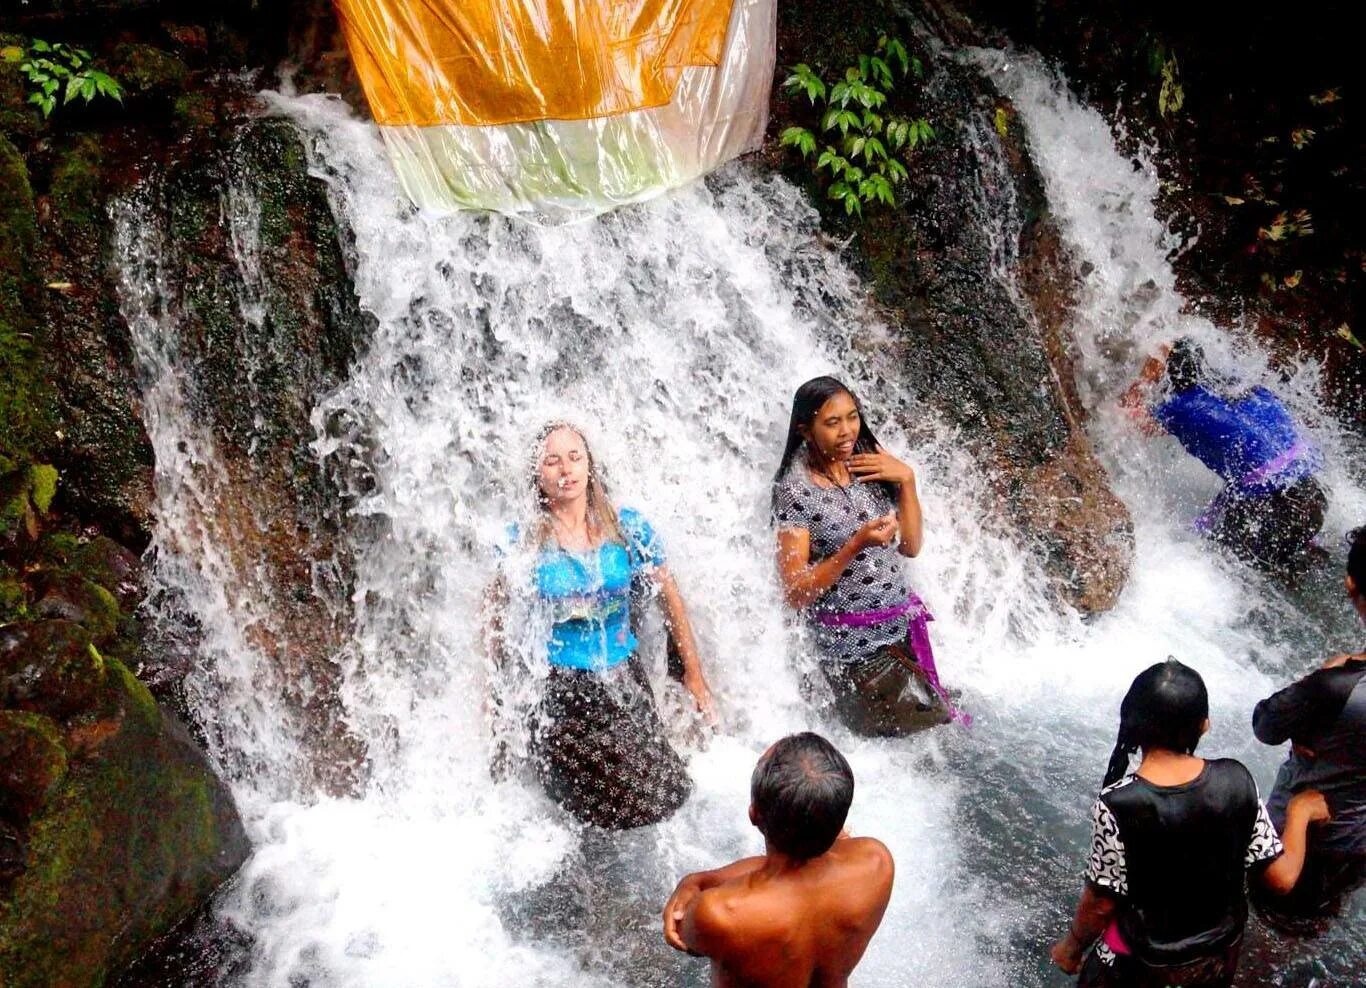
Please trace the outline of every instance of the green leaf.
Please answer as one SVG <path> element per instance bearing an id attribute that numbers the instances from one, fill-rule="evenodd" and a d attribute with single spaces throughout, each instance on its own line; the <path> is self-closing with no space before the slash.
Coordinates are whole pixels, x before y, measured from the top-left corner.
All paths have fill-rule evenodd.
<path id="1" fill-rule="evenodd" d="M 833 199 L 838 200 L 843 199 L 852 194 L 852 190 L 849 184 L 844 181 L 838 181 L 833 183 L 828 191 L 828 196 Z"/>
<path id="2" fill-rule="evenodd" d="M 858 55 L 859 75 L 861 79 L 865 79 L 869 78 L 872 67 L 872 61 L 871 57 L 865 54 Z"/>
<path id="3" fill-rule="evenodd" d="M 82 85 L 86 81 L 84 77 L 79 75 L 73 75 L 67 82 L 63 96 L 63 103 L 69 103 L 79 95 Z"/>
<path id="4" fill-rule="evenodd" d="M 837 124 L 841 130 L 841 134 L 847 136 L 848 132 L 851 127 L 858 131 L 861 125 L 861 120 L 859 116 L 852 111 L 846 109 L 838 111 L 837 118 Z"/>
<path id="5" fill-rule="evenodd" d="M 833 147 L 827 147 L 818 158 L 815 171 L 819 172 L 822 167 L 828 167 L 831 172 L 832 176 L 837 176 L 846 168 L 848 163 L 845 158 L 838 154 Z"/>
<path id="6" fill-rule="evenodd" d="M 897 62 L 900 66 L 902 76 L 906 75 L 910 70 L 912 62 L 904 46 L 900 41 L 889 37 L 885 48 L 888 59 Z M 914 62 L 918 65 L 918 59 Z"/>
<path id="7" fill-rule="evenodd" d="M 823 114 L 821 126 L 822 131 L 828 131 L 834 129 L 837 125 L 839 115 L 841 111 L 837 108 L 830 108 Z"/>
<path id="8" fill-rule="evenodd" d="M 886 171 L 891 177 L 891 182 L 898 183 L 906 179 L 908 175 L 906 168 L 901 162 L 895 159 L 889 159 L 886 163 Z"/>
<path id="9" fill-rule="evenodd" d="M 845 76 L 846 80 L 852 83 L 862 81 L 862 75 L 856 67 L 849 67 L 846 71 Z"/>
<path id="10" fill-rule="evenodd" d="M 866 133 L 874 135 L 881 133 L 883 128 L 883 118 L 871 110 L 865 109 L 862 115 L 863 129 Z"/>
<path id="11" fill-rule="evenodd" d="M 39 39 L 35 39 L 30 46 L 33 51 L 42 52 L 50 52 L 53 50 L 51 45 L 46 41 Z"/>
<path id="12" fill-rule="evenodd" d="M 98 93 L 96 80 L 87 76 L 83 81 L 81 89 L 81 94 L 86 102 L 91 102 Z"/>
<path id="13" fill-rule="evenodd" d="M 880 57 L 874 55 L 870 60 L 870 64 L 872 72 L 872 77 L 881 85 L 885 88 L 890 89 L 893 84 L 893 76 L 890 68 L 886 61 Z"/>
<path id="14" fill-rule="evenodd" d="M 845 180 L 851 183 L 856 183 L 861 181 L 865 176 L 865 172 L 858 167 L 852 164 L 847 164 L 844 170 L 844 174 Z"/>
<path id="15" fill-rule="evenodd" d="M 50 96 L 58 91 L 60 87 L 60 82 L 55 79 L 49 78 L 42 83 L 41 87 L 44 93 Z"/>
<path id="16" fill-rule="evenodd" d="M 851 158 L 857 157 L 864 149 L 867 139 L 863 137 L 859 137 L 848 142 L 846 149 L 847 155 Z"/>
<path id="17" fill-rule="evenodd" d="M 871 164 L 875 158 L 887 159 L 887 152 L 882 142 L 875 137 L 868 137 L 864 145 L 863 150 L 865 161 Z"/>
<path id="18" fill-rule="evenodd" d="M 924 69 L 921 60 L 917 57 L 911 59 L 911 70 L 913 75 L 917 78 L 922 78 L 924 74 Z"/>
<path id="19" fill-rule="evenodd" d="M 829 101 L 831 105 L 837 105 L 841 107 L 847 106 L 853 95 L 853 90 L 851 84 L 847 82 L 838 82 L 831 88 Z"/>
<path id="20" fill-rule="evenodd" d="M 0 49 L 0 59 L 9 63 L 15 63 L 21 61 L 25 55 L 22 47 L 11 45 Z"/>

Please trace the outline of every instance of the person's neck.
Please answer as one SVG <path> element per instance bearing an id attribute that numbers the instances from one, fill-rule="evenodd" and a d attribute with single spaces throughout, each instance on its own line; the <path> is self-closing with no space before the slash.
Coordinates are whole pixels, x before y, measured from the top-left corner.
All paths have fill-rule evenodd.
<path id="1" fill-rule="evenodd" d="M 826 457 L 819 449 L 809 444 L 807 454 L 807 461 L 808 467 L 812 474 L 835 486 L 842 487 L 847 486 L 852 482 L 847 465 L 843 462 Z"/>
<path id="2" fill-rule="evenodd" d="M 592 540 L 588 524 L 587 497 L 580 497 L 571 501 L 550 503 L 548 510 L 552 524 L 552 529 L 557 541 L 565 548 L 577 547 L 581 544 L 590 547 Z"/>
<path id="3" fill-rule="evenodd" d="M 1137 774 L 1150 783 L 1163 786 L 1180 785 L 1192 781 L 1199 776 L 1204 767 L 1204 759 L 1191 754 L 1156 748 L 1149 750 L 1145 749 Z"/>
<path id="4" fill-rule="evenodd" d="M 765 846 L 765 861 L 756 874 L 757 878 L 764 881 L 780 878 L 794 873 L 810 863 L 811 859 L 798 859 L 776 849 L 766 841 Z"/>

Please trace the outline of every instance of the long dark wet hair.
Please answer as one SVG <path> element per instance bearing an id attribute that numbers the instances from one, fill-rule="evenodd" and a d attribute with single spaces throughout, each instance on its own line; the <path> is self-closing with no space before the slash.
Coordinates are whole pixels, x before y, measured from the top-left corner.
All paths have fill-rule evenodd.
<path id="1" fill-rule="evenodd" d="M 1103 786 L 1108 786 L 1118 781 L 1127 773 L 1130 756 L 1139 749 L 1159 748 L 1186 754 L 1192 753 L 1200 740 L 1209 712 L 1208 693 L 1199 672 L 1172 658 L 1146 669 L 1135 678 L 1121 705 L 1119 734 L 1105 776 Z"/>
<path id="2" fill-rule="evenodd" d="M 869 425 L 857 395 L 839 380 L 829 376 L 822 376 L 807 381 L 800 386 L 794 395 L 787 437 L 779 466 L 774 476 L 774 487 L 786 477 L 798 452 L 806 441 L 800 427 L 810 427 L 826 402 L 840 394 L 848 394 L 860 415 L 860 430 L 855 442 L 854 454 L 878 452 L 879 444 Z M 898 486 L 890 482 L 878 482 L 891 501 L 896 504 L 899 493 Z"/>

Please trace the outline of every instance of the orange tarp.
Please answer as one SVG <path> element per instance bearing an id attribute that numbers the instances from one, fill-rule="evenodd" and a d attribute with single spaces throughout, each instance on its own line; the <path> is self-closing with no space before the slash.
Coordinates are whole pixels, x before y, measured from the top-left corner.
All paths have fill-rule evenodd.
<path id="1" fill-rule="evenodd" d="M 383 125 L 492 125 L 548 119 L 585 119 L 664 105 L 670 101 L 682 70 L 691 65 L 717 65 L 722 54 L 733 0 L 335 0 L 353 59 L 376 121 Z"/>

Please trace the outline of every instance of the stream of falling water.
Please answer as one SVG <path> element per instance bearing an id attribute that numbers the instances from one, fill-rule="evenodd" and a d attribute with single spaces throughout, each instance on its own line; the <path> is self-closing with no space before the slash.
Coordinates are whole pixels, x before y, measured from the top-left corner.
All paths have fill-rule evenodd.
<path id="1" fill-rule="evenodd" d="M 1278 755 L 1254 743 L 1247 723 L 1254 702 L 1325 654 L 1360 638 L 1337 594 L 1341 551 L 1307 587 L 1288 592 L 1212 554 L 1185 526 L 1217 484 L 1167 442 L 1139 439 L 1111 407 L 1148 346 L 1181 331 L 1206 341 L 1216 362 L 1286 394 L 1335 464 L 1360 463 L 1360 454 L 1319 410 L 1312 366 L 1284 381 L 1268 372 L 1264 355 L 1183 314 L 1154 207 L 1154 169 L 1121 155 L 1105 122 L 1034 62 L 982 51 L 969 56 L 1014 100 L 1083 281 L 1074 336 L 1094 440 L 1134 516 L 1138 558 L 1119 607 L 1089 622 L 1053 610 L 1030 558 L 1000 533 L 979 471 L 932 416 L 891 422 L 899 354 L 796 188 L 741 163 L 668 197 L 573 226 L 543 229 L 483 215 L 425 216 L 402 204 L 374 130 L 325 97 L 268 97 L 306 133 L 313 171 L 327 183 L 339 218 L 354 235 L 356 290 L 379 327 L 346 383 L 314 411 L 319 459 L 364 463 L 372 481 L 353 509 L 369 521 L 356 548 L 355 628 L 340 658 L 350 727 L 367 743 L 374 768 L 362 797 L 333 799 L 301 790 L 297 741 L 243 630 L 269 608 L 269 588 L 248 586 L 201 526 L 200 478 L 213 469 L 213 442 L 178 413 L 192 384 L 176 360 L 176 314 L 161 301 L 159 217 L 130 207 L 121 224 L 124 302 L 146 379 L 147 422 L 158 454 L 157 573 L 202 627 L 201 665 L 189 684 L 215 757 L 230 777 L 257 850 L 214 911 L 253 943 L 240 980 L 250 986 L 704 985 L 705 965 L 670 952 L 658 934 L 658 910 L 679 874 L 760 849 L 745 816 L 749 773 L 756 755 L 778 735 L 811 726 L 829 733 L 850 757 L 859 784 L 849 826 L 885 840 L 899 863 L 893 905 L 856 978 L 864 986 L 1053 985 L 1045 955 L 1078 891 L 1089 804 L 1110 751 L 1121 694 L 1137 670 L 1172 653 L 1200 669 L 1211 688 L 1215 728 L 1204 749 L 1245 759 L 1266 789 Z M 477 613 L 498 532 L 521 508 L 528 438 L 544 420 L 563 417 L 583 424 L 621 503 L 641 508 L 661 531 L 692 616 L 725 726 L 705 745 L 689 735 L 679 693 L 658 670 L 656 687 L 697 783 L 693 799 L 669 822 L 624 835 L 582 833 L 525 781 L 489 781 Z M 911 576 L 939 619 L 932 627 L 946 680 L 962 688 L 976 725 L 896 742 L 862 741 L 813 720 L 799 700 L 792 659 L 804 652 L 779 603 L 767 517 L 768 490 L 795 385 L 825 371 L 847 378 L 865 397 L 884 443 L 916 465 L 926 509 L 927 545 Z M 1273 939 L 1250 951 L 1241 984 L 1301 984 L 1344 977 L 1366 958 L 1362 934 L 1346 922 L 1324 940 L 1292 949 Z M 1331 470 L 1330 546 L 1366 512 L 1361 486 L 1344 465 Z M 249 243 L 250 203 L 234 212 L 234 242 Z"/>

